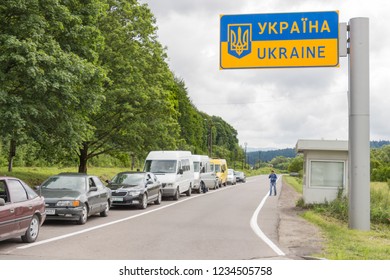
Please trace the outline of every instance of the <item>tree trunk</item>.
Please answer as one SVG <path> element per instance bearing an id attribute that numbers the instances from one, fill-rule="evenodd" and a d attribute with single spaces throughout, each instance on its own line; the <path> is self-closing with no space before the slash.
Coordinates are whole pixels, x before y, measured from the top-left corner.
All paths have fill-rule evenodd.
<path id="1" fill-rule="evenodd" d="M 131 153 L 131 170 L 134 170 L 135 164 L 135 157 L 134 153 Z"/>
<path id="2" fill-rule="evenodd" d="M 88 153 L 88 143 L 84 142 L 82 148 L 80 148 L 79 163 L 79 168 L 78 172 L 81 173 L 87 173 L 87 169 Z"/>
<path id="3" fill-rule="evenodd" d="M 11 138 L 10 143 L 9 157 L 8 162 L 8 172 L 12 172 L 13 166 L 13 160 L 16 154 L 16 142 L 13 138 L 12 140 Z"/>

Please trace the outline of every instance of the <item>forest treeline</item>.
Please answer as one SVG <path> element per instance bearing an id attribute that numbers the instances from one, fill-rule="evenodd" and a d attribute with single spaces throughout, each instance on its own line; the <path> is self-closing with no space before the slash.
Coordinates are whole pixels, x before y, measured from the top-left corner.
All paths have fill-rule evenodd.
<path id="1" fill-rule="evenodd" d="M 237 131 L 220 117 L 208 115 L 198 110 L 191 101 L 184 81 L 168 68 L 166 49 L 158 42 L 156 20 L 148 6 L 135 0 L 87 0 L 83 1 L 63 0 L 9 0 L 0 2 L 0 165 L 8 165 L 10 171 L 14 165 L 26 166 L 77 165 L 79 172 L 86 172 L 89 164 L 139 164 L 150 150 L 189 150 L 196 154 L 207 154 L 212 151 L 212 156 L 241 161 L 244 157 L 243 149 L 238 144 Z"/>

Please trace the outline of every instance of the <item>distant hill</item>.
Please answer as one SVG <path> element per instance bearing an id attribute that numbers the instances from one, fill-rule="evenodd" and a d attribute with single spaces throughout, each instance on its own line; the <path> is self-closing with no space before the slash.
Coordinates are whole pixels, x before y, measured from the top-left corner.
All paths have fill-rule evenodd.
<path id="1" fill-rule="evenodd" d="M 260 160 L 263 162 L 268 162 L 272 160 L 272 159 L 276 157 L 281 156 L 288 158 L 293 158 L 297 155 L 296 154 L 295 148 L 288 148 L 284 149 L 272 150 L 266 151 L 260 150 L 251 152 L 247 152 L 247 160 L 250 165 L 253 165 Z"/>
<path id="2" fill-rule="evenodd" d="M 377 141 L 370 141 L 370 147 L 373 148 L 380 148 L 385 145 L 389 145 L 390 143 L 390 141 L 384 140 L 381 140 Z"/>
<path id="3" fill-rule="evenodd" d="M 270 151 L 277 150 L 277 148 L 273 147 L 272 149 L 271 147 L 265 148 L 254 148 L 248 147 L 247 149 L 247 153 L 251 152 L 266 151 Z"/>

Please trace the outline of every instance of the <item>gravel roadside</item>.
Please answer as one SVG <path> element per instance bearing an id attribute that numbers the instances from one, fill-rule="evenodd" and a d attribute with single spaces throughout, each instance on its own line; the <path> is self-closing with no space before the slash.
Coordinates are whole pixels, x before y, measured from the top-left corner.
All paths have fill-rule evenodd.
<path id="1" fill-rule="evenodd" d="M 323 249 L 324 239 L 319 228 L 305 220 L 300 215 L 303 211 L 303 210 L 295 206 L 301 195 L 296 192 L 292 187 L 283 182 L 278 204 L 279 220 L 279 243 L 284 249 L 287 255 L 286 257 L 290 259 L 316 259 L 313 255 L 321 253 Z"/>

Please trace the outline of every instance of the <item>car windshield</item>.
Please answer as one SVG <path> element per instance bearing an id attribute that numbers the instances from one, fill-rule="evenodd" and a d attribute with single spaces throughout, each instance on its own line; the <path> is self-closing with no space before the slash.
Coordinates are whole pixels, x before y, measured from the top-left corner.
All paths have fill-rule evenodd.
<path id="1" fill-rule="evenodd" d="M 161 173 L 176 173 L 176 167 L 177 161 L 175 160 L 148 160 L 146 161 L 145 170 L 146 172 Z"/>
<path id="2" fill-rule="evenodd" d="M 118 184 L 137 185 L 141 185 L 143 182 L 144 178 L 144 174 L 140 173 L 136 173 L 132 174 L 119 174 L 114 177 L 112 181 L 113 183 Z"/>
<path id="3" fill-rule="evenodd" d="M 234 171 L 229 169 L 228 168 L 228 173 L 229 175 L 233 175 L 234 173 Z"/>
<path id="4" fill-rule="evenodd" d="M 44 183 L 41 188 L 44 189 L 64 189 L 71 190 L 84 191 L 86 188 L 86 181 L 84 177 L 74 176 L 55 176 L 50 178 L 45 182 Z"/>
<path id="5" fill-rule="evenodd" d="M 193 164 L 194 168 L 194 172 L 199 172 L 200 170 L 200 162 L 195 162 L 194 160 Z"/>

